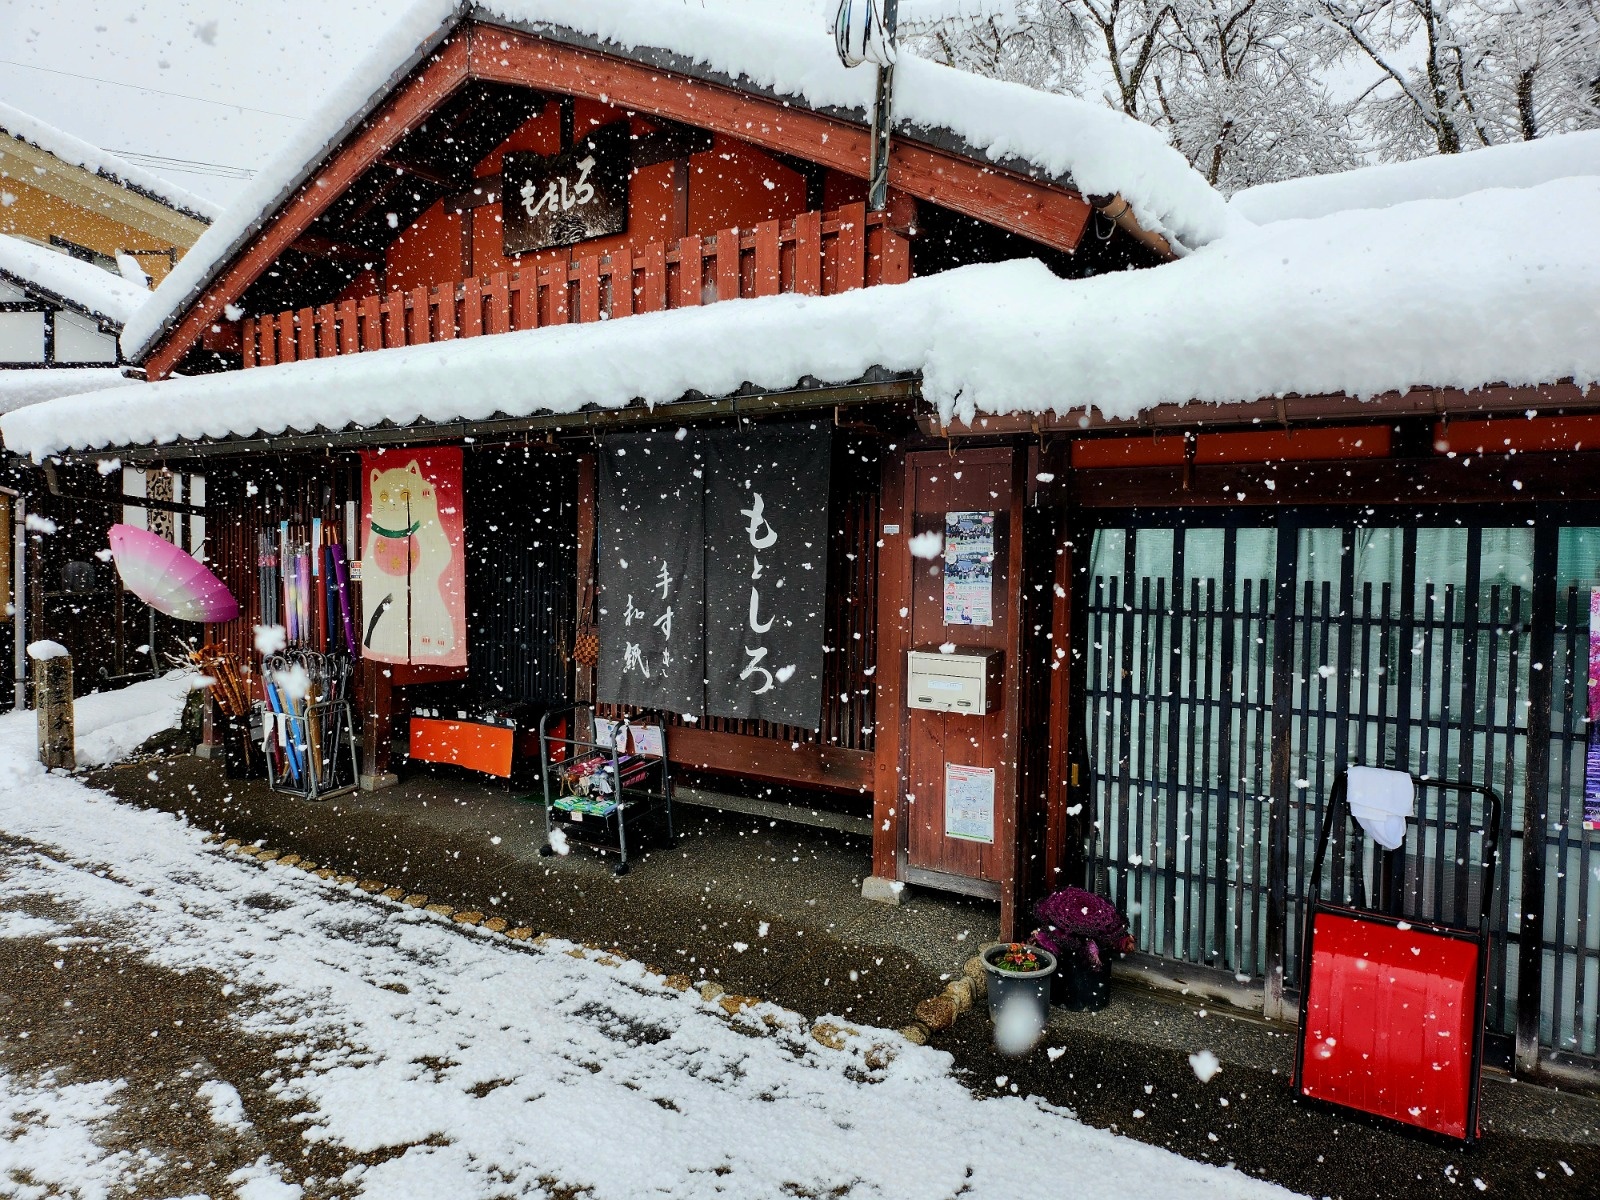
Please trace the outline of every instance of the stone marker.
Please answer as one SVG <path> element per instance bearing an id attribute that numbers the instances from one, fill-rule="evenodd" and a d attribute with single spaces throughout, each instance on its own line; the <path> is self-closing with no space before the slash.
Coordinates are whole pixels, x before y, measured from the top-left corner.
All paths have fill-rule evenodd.
<path id="1" fill-rule="evenodd" d="M 66 648 L 53 641 L 35 641 L 28 646 L 27 653 L 34 665 L 34 697 L 37 710 L 39 759 L 47 769 L 76 770 L 72 657 Z"/>

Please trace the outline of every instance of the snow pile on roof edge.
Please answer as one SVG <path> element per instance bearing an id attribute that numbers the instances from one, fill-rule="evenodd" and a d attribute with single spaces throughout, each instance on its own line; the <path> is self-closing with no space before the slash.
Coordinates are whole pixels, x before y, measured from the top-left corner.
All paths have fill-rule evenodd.
<path id="1" fill-rule="evenodd" d="M 24 141 L 64 161 L 121 184 L 136 188 L 187 214 L 209 222 L 222 213 L 220 206 L 90 143 L 57 128 L 4 102 L 0 102 L 0 130 L 16 139 Z M 0 155 L 5 145 L 0 140 Z"/>
<path id="2" fill-rule="evenodd" d="M 0 270 L 19 280 L 30 283 L 87 311 L 121 325 L 151 297 L 150 291 L 104 269 L 61 252 L 6 234 L 0 234 Z"/>
<path id="3" fill-rule="evenodd" d="M 748 383 L 781 390 L 808 376 L 841 383 L 859 379 L 873 367 L 922 373 L 924 394 L 947 420 L 1010 412 L 1062 413 L 1094 407 L 1110 418 L 1131 418 L 1156 404 L 1246 401 L 1288 394 L 1342 393 L 1362 398 L 1406 388 L 1600 381 L 1600 179 L 1568 179 L 1524 191 L 1492 190 L 1465 197 L 1244 229 L 1182 260 L 1150 269 L 1065 282 L 1030 260 L 967 267 L 905 283 L 819 298 L 787 295 L 161 382 L 117 398 L 70 397 L 0 417 L 7 445 L 31 455 L 192 439 L 481 419 L 674 402 L 690 392 L 729 395 Z M 1544 220 L 1527 222 L 1530 204 Z"/>
<path id="4" fill-rule="evenodd" d="M 60 368 L 32 368 L 0 370 L 0 415 L 31 405 L 65 396 L 77 396 L 112 388 L 119 388 L 144 382 L 125 375 L 116 367 Z"/>
<path id="5" fill-rule="evenodd" d="M 945 128 L 994 160 L 1023 159 L 1050 177 L 1069 176 L 1086 194 L 1123 194 L 1145 226 L 1187 249 L 1203 245 L 1242 223 L 1223 200 L 1154 129 L 1096 104 L 960 72 L 902 53 L 896 72 L 896 118 L 900 127 Z M 650 0 L 483 0 L 465 7 L 486 22 L 557 26 L 602 40 L 628 53 L 651 47 L 684 56 L 720 74 L 802 100 L 816 108 L 868 109 L 874 76 L 866 69 L 847 70 L 839 64 L 826 23 L 730 0 L 710 0 L 705 7 Z M 463 6 L 454 0 L 416 0 L 381 33 L 371 52 L 201 238 L 125 326 L 122 344 L 127 358 L 136 361 L 292 191 L 301 185 L 332 146 L 382 98 L 384 92 L 454 20 Z"/>
<path id="6" fill-rule="evenodd" d="M 1291 219 L 1313 219 L 1341 211 L 1384 208 L 1414 200 L 1455 198 L 1490 188 L 1527 188 L 1562 178 L 1600 175 L 1600 130 L 1548 136 L 1532 141 L 1483 148 L 1456 155 L 1435 155 L 1405 162 L 1384 164 L 1343 172 L 1286 180 L 1242 190 L 1233 196 L 1229 207 L 1256 225 Z"/>

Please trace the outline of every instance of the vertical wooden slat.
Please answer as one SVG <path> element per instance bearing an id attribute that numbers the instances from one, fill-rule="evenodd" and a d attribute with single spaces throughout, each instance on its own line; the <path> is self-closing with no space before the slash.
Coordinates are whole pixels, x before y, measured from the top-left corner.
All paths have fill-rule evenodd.
<path id="1" fill-rule="evenodd" d="M 757 224 L 754 231 L 755 243 L 755 255 L 753 295 L 758 297 L 778 294 L 780 287 L 780 244 L 779 221 L 773 220 Z"/>
<path id="2" fill-rule="evenodd" d="M 381 306 L 381 336 L 383 348 L 388 348 L 405 345 L 405 311 L 404 294 L 399 292 L 391 292 L 384 299 Z"/>
<path id="3" fill-rule="evenodd" d="M 820 295 L 822 290 L 822 247 L 821 214 L 817 212 L 807 212 L 795 217 L 795 245 L 794 292 L 806 295 Z"/>
<path id="4" fill-rule="evenodd" d="M 498 334 L 508 332 L 512 329 L 509 280 L 507 272 L 502 271 L 491 275 L 486 293 L 487 301 L 486 332 L 490 334 Z"/>
<path id="5" fill-rule="evenodd" d="M 641 249 L 639 255 L 642 277 L 640 290 L 635 307 L 636 311 L 643 312 L 661 311 L 666 308 L 667 290 L 667 272 L 664 243 L 650 243 Z"/>
<path id="6" fill-rule="evenodd" d="M 338 353 L 336 342 L 336 314 L 334 304 L 329 303 L 317 307 L 315 311 L 315 339 L 313 347 L 315 357 L 332 357 Z"/>
<path id="7" fill-rule="evenodd" d="M 433 313 L 434 341 L 454 340 L 458 334 L 458 325 L 456 313 L 456 283 L 446 282 L 431 290 L 431 302 Z"/>
<path id="8" fill-rule="evenodd" d="M 243 354 L 243 365 L 247 368 L 259 365 L 259 350 L 257 344 L 257 323 L 255 318 L 245 317 L 241 323 L 241 342 Z"/>
<path id="9" fill-rule="evenodd" d="M 703 257 L 702 242 L 698 235 L 682 238 L 679 244 L 679 271 L 673 291 L 673 307 L 695 306 L 701 303 L 703 280 Z"/>
<path id="10" fill-rule="evenodd" d="M 467 278 L 462 287 L 461 311 L 459 333 L 461 337 L 474 337 L 483 334 L 483 291 L 481 283 L 478 278 Z"/>
<path id="11" fill-rule="evenodd" d="M 633 255 L 626 248 L 612 254 L 610 261 L 610 303 L 607 311 L 610 318 L 630 315 L 634 310 L 634 274 Z"/>
<path id="12" fill-rule="evenodd" d="M 589 323 L 600 320 L 600 264 L 598 256 L 590 255 L 580 259 L 577 264 L 578 286 L 578 311 L 577 318 L 580 322 Z"/>
<path id="13" fill-rule="evenodd" d="M 378 296 L 369 296 L 362 299 L 359 306 L 358 325 L 358 333 L 359 349 L 363 351 L 379 349 L 382 345 L 382 302 Z"/>
<path id="14" fill-rule="evenodd" d="M 897 230 L 885 227 L 883 232 L 879 282 L 883 284 L 895 284 L 907 282 L 912 276 L 910 239 Z"/>
<path id="15" fill-rule="evenodd" d="M 358 305 L 354 299 L 348 299 L 339 303 L 337 310 L 338 319 L 337 326 L 337 353 L 341 355 L 355 353 L 359 350 L 358 331 Z"/>
<path id="16" fill-rule="evenodd" d="M 568 322 L 568 295 L 569 267 L 566 262 L 552 265 L 547 264 L 537 267 L 537 280 L 539 299 L 537 306 L 539 326 L 562 324 Z"/>
<path id="17" fill-rule="evenodd" d="M 839 209 L 841 224 L 835 247 L 837 263 L 837 292 L 843 292 L 865 286 L 865 243 L 866 213 L 865 204 L 859 202 Z"/>
<path id="18" fill-rule="evenodd" d="M 293 316 L 294 346 L 294 358 L 298 360 L 314 358 L 314 309 L 307 307 L 296 311 Z"/>
<path id="19" fill-rule="evenodd" d="M 432 340 L 429 316 L 429 288 L 424 285 L 412 289 L 408 294 L 406 308 L 406 344 L 424 344 Z"/>
<path id="20" fill-rule="evenodd" d="M 720 231 L 716 239 L 717 262 L 716 271 L 716 300 L 740 299 L 740 234 L 737 228 Z"/>

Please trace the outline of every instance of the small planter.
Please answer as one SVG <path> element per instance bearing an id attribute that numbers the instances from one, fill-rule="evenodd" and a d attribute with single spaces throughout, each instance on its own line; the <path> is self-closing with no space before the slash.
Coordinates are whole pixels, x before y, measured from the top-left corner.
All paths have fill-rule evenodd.
<path id="1" fill-rule="evenodd" d="M 987 975 L 987 992 L 991 1021 L 999 1028 L 1044 1030 L 1049 1023 L 1052 977 L 1057 969 L 1057 960 L 1049 951 L 1033 946 L 1026 947 L 1042 964 L 1038 969 L 1027 971 L 1004 970 L 995 963 L 1013 949 L 1009 943 L 988 948 L 982 955 L 982 962 Z"/>
<path id="2" fill-rule="evenodd" d="M 1053 978 L 1052 1001 L 1070 1011 L 1099 1011 L 1109 1005 L 1110 995 L 1111 963 L 1106 959 L 1099 967 L 1069 956 L 1061 964 Z"/>

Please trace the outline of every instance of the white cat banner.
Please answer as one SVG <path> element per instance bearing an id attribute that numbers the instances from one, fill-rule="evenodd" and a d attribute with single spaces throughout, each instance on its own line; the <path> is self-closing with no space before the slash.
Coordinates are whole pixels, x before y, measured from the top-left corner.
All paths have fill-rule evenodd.
<path id="1" fill-rule="evenodd" d="M 462 451 L 458 448 L 402 449 L 362 452 L 363 507 L 362 606 L 362 656 L 378 661 L 464 667 L 467 661 L 463 543 Z"/>

